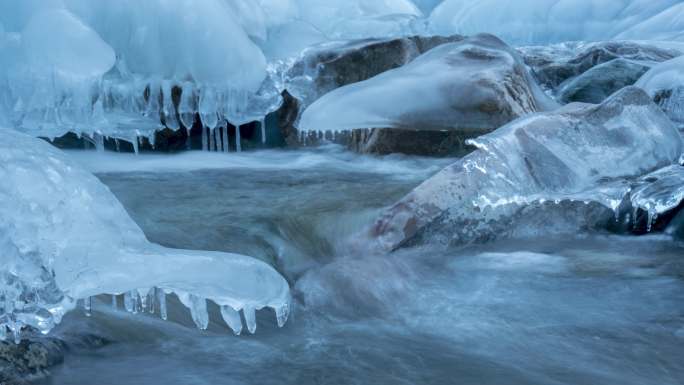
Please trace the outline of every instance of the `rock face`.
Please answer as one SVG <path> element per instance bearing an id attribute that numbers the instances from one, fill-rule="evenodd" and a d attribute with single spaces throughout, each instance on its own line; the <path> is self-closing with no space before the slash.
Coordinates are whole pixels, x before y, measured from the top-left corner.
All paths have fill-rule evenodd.
<path id="1" fill-rule="evenodd" d="M 658 105 L 662 108 L 671 120 L 684 131 L 684 56 L 663 63 L 656 66 L 648 72 L 635 84 L 647 91 Z"/>
<path id="2" fill-rule="evenodd" d="M 521 52 L 526 63 L 532 68 L 536 78 L 542 86 L 548 89 L 555 89 L 565 81 L 580 75 L 597 66 L 618 59 L 629 60 L 651 65 L 669 60 L 681 55 L 679 51 L 672 49 L 666 49 L 643 43 L 626 41 L 610 41 L 608 42 L 593 43 L 586 46 L 563 45 L 547 47 L 536 47 L 522 48 Z"/>
<path id="3" fill-rule="evenodd" d="M 8 341 L 0 342 L 0 384 L 21 384 L 26 382 L 32 378 L 40 377 L 46 374 L 46 370 L 63 362 L 66 345 L 58 339 L 42 338 L 34 340 L 24 340 L 17 344 Z"/>
<path id="4" fill-rule="evenodd" d="M 399 152 L 424 155 L 463 155 L 465 140 L 487 133 L 519 117 L 531 113 L 557 107 L 538 87 L 517 52 L 492 35 L 483 34 L 436 47 L 402 67 L 385 72 L 368 80 L 336 89 L 316 101 L 303 112 L 298 128 L 304 132 L 346 132 L 353 149 L 366 153 L 386 153 Z"/>
<path id="5" fill-rule="evenodd" d="M 578 102 L 599 104 L 615 92 L 627 86 L 635 84 L 651 67 L 640 62 L 619 58 L 596 66 L 592 68 L 580 75 L 567 81 L 560 85 L 557 94 L 558 100 L 563 103 Z"/>
<path id="6" fill-rule="evenodd" d="M 629 223 L 631 212 L 641 210 L 647 212 L 649 219 L 676 206 L 683 197 L 672 197 L 668 186 L 678 184 L 667 182 L 664 188 L 656 188 L 630 197 L 635 178 L 667 166 L 678 168 L 668 180 L 684 181 L 684 168 L 674 165 L 682 153 L 683 145 L 679 132 L 645 92 L 636 87 L 626 87 L 600 105 L 573 103 L 553 112 L 538 114 L 522 118 L 472 142 L 479 149 L 428 180 L 383 214 L 369 232 L 374 244 L 383 250 L 390 250 L 427 238 L 444 242 L 460 244 L 488 237 L 549 231 L 555 220 L 567 219 L 569 223 L 585 226 L 615 222 L 615 210 L 622 214 L 618 218 Z M 642 186 L 663 178 L 659 175 L 645 178 L 636 184 Z"/>
<path id="7" fill-rule="evenodd" d="M 403 66 L 429 50 L 443 44 L 463 40 L 462 36 L 415 36 L 391 39 L 366 39 L 347 42 L 328 43 L 307 49 L 286 74 L 286 93 L 283 105 L 278 113 L 281 118 L 280 127 L 287 143 L 291 145 L 299 142 L 296 124 L 305 108 L 327 93 L 344 86 L 369 79 L 386 71 Z"/>

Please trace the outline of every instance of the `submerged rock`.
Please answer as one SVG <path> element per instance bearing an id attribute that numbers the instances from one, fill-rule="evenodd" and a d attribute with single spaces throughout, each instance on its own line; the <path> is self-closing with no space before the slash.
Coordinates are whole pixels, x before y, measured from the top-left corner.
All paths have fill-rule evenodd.
<path id="1" fill-rule="evenodd" d="M 621 59 L 639 62 L 644 65 L 652 65 L 669 60 L 681 55 L 682 53 L 674 49 L 666 49 L 645 43 L 629 41 L 609 41 L 582 45 L 563 44 L 547 47 L 528 47 L 520 49 L 526 63 L 532 68 L 536 78 L 542 86 L 548 89 L 555 89 L 563 83 L 570 79 L 580 75 L 597 66 L 617 59 Z"/>
<path id="2" fill-rule="evenodd" d="M 465 140 L 487 133 L 521 116 L 556 107 L 555 103 L 543 93 L 527 70 L 518 53 L 494 36 L 483 34 L 439 46 L 429 51 L 403 67 L 388 71 L 367 80 L 336 89 L 319 99 L 305 110 L 299 123 L 299 129 L 304 132 L 344 132 L 353 149 L 366 153 L 389 153 L 396 152 L 425 155 L 462 155 L 466 150 L 464 144 Z"/>
<path id="3" fill-rule="evenodd" d="M 684 131 L 684 56 L 666 62 L 656 66 L 649 71 L 635 84 L 647 91 L 658 105 L 662 108 L 670 119 Z"/>
<path id="4" fill-rule="evenodd" d="M 449 243 L 459 244 L 485 238 L 510 235 L 516 233 L 547 231 L 548 221 L 554 222 L 556 215 L 575 216 L 568 221 L 575 228 L 560 231 L 577 231 L 577 224 L 586 227 L 606 225 L 609 218 L 632 222 L 632 209 L 647 211 L 650 218 L 674 207 L 653 202 L 671 202 L 667 193 L 657 199 L 650 199 L 663 189 L 642 192 L 640 199 L 630 200 L 630 190 L 647 182 L 634 182 L 633 179 L 676 163 L 683 150 L 682 138 L 672 123 L 641 89 L 627 86 L 600 105 L 573 103 L 553 112 L 537 114 L 519 119 L 490 134 L 471 141 L 478 149 L 425 182 L 383 214 L 370 231 L 370 235 L 381 249 L 392 250 L 420 239 L 430 238 Z M 684 180 L 682 169 L 678 164 L 673 180 Z"/>

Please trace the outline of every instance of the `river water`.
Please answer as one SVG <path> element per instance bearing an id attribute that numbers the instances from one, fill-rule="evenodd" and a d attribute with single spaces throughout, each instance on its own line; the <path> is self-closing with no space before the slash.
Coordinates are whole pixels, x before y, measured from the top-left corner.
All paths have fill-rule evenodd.
<path id="1" fill-rule="evenodd" d="M 110 307 L 107 297 L 95 302 L 91 318 L 75 310 L 55 332 L 63 336 L 94 334 L 112 341 L 99 349 L 75 346 L 45 384 L 451 384 L 681 385 L 684 381 L 684 247 L 663 235 L 633 237 L 604 234 L 579 234 L 558 239 L 546 238 L 514 240 L 450 249 L 429 245 L 403 250 L 390 255 L 360 255 L 345 245 L 386 206 L 391 204 L 451 161 L 395 156 L 375 158 L 349 154 L 334 146 L 312 151 L 265 151 L 242 154 L 186 153 L 178 156 L 71 153 L 108 185 L 152 241 L 169 247 L 236 252 L 260 258 L 274 265 L 290 282 L 295 300 L 292 315 L 285 327 L 278 330 L 272 311 L 259 311 L 257 334 L 237 337 L 223 324 L 216 308 L 210 306 L 212 321 L 208 331 L 195 330 L 187 310 L 171 299 L 169 322 L 152 315 L 132 315 Z"/>

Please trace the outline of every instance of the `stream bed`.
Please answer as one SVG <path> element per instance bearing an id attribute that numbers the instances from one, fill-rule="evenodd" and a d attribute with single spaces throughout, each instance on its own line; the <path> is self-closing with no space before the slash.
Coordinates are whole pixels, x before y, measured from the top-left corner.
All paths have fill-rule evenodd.
<path id="1" fill-rule="evenodd" d="M 350 154 L 335 146 L 309 151 L 264 151 L 242 154 L 188 153 L 174 156 L 107 154 L 76 152 L 70 154 L 93 171 L 116 195 L 150 240 L 168 247 L 235 252 L 266 260 L 278 269 L 291 285 L 294 301 L 291 317 L 283 329 L 278 329 L 272 311 L 259 311 L 256 335 L 235 336 L 221 320 L 216 306 L 209 306 L 211 321 L 208 331 L 195 330 L 187 310 L 171 298 L 168 322 L 155 315 L 134 315 L 114 309 L 106 296 L 95 300 L 90 318 L 81 311 L 71 312 L 55 331 L 55 335 L 94 334 L 111 341 L 100 348 L 74 348 L 43 384 L 147 384 L 459 384 L 678 385 L 684 381 L 684 246 L 663 235 L 636 237 L 605 234 L 580 234 L 568 237 L 515 240 L 448 249 L 433 244 L 401 250 L 390 255 L 361 255 L 348 245 L 382 208 L 392 204 L 452 160 L 395 156 L 369 157 Z"/>

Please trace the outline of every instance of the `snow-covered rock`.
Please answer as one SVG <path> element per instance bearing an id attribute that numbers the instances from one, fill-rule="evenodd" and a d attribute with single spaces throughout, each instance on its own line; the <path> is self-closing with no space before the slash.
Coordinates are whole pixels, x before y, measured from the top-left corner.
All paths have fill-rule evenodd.
<path id="1" fill-rule="evenodd" d="M 445 0 L 433 10 L 429 18 L 429 25 L 432 32 L 443 34 L 463 34 L 468 35 L 484 32 L 496 34 L 508 43 L 518 45 L 545 44 L 569 41 L 595 41 L 615 39 L 652 39 L 669 40 L 682 38 L 684 5 L 678 0 L 529 0 L 513 2 L 505 0 Z"/>
<path id="2" fill-rule="evenodd" d="M 30 326 L 47 333 L 79 299 L 85 300 L 87 312 L 90 297 L 101 294 L 125 294 L 126 308 L 131 311 L 155 306 L 165 318 L 165 295 L 174 292 L 189 309 L 199 328 L 207 328 L 206 300 L 211 300 L 221 307 L 224 319 L 237 333 L 243 329 L 238 312 L 242 310 L 250 333 L 255 330 L 254 311 L 266 307 L 274 308 L 280 326 L 287 320 L 290 299 L 288 284 L 274 269 L 265 263 L 245 256 L 225 253 L 168 249 L 150 243 L 106 186 L 48 143 L 9 129 L 0 129 L 3 139 L 0 144 L 0 296 L 4 299 L 0 305 L 0 338 L 4 339 L 8 328 L 18 335 L 22 326 Z"/>
<path id="3" fill-rule="evenodd" d="M 608 216 L 633 222 L 632 208 L 649 212 L 649 219 L 675 207 L 682 198 L 683 167 L 679 166 L 634 182 L 635 178 L 675 164 L 683 152 L 682 137 L 672 123 L 641 89 L 627 86 L 600 105 L 573 103 L 553 112 L 537 114 L 519 119 L 490 134 L 471 141 L 479 149 L 428 180 L 383 214 L 371 230 L 372 237 L 382 249 L 391 250 L 415 240 L 419 237 L 441 236 L 445 242 L 462 243 L 486 237 L 505 236 L 515 232 L 536 231 L 550 231 L 551 224 L 534 223 L 534 219 L 550 222 L 563 216 L 574 216 L 588 226 Z M 668 181 L 653 191 L 632 189 L 661 179 Z M 530 210 L 542 211 L 542 215 L 533 215 Z M 670 191 L 661 196 L 658 191 Z M 598 218 L 590 217 L 597 212 Z"/>
<path id="4" fill-rule="evenodd" d="M 464 140 L 489 132 L 523 115 L 556 107 L 554 103 L 539 88 L 516 51 L 494 36 L 485 34 L 438 46 L 402 67 L 382 73 L 370 79 L 336 89 L 317 100 L 304 111 L 298 126 L 303 133 L 320 132 L 362 132 L 351 140 L 358 151 L 382 153 L 401 152 L 432 155 L 462 152 Z M 362 134 L 365 129 L 373 129 L 368 135 Z M 422 141 L 428 135 L 430 140 Z"/>
<path id="5" fill-rule="evenodd" d="M 663 109 L 673 122 L 684 129 L 684 56 L 666 62 L 654 67 L 639 80 L 636 85 L 644 89 L 653 97 L 655 102 Z"/>

